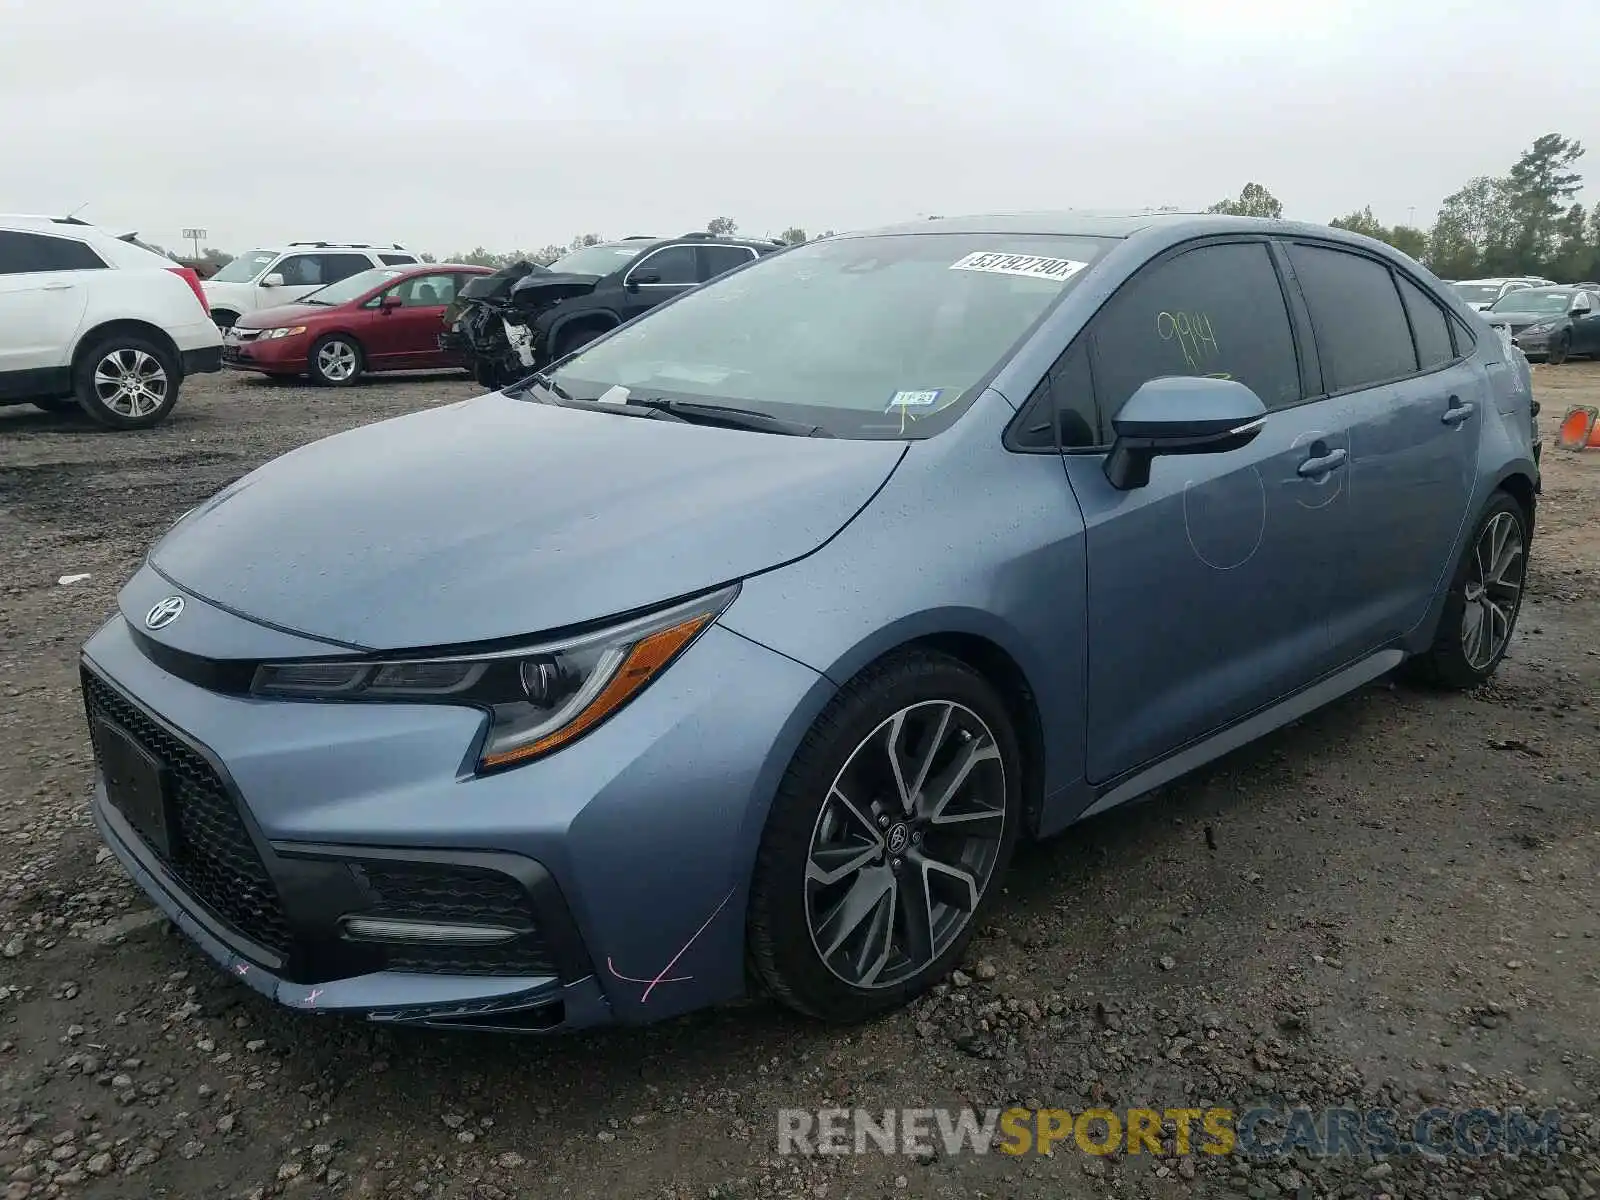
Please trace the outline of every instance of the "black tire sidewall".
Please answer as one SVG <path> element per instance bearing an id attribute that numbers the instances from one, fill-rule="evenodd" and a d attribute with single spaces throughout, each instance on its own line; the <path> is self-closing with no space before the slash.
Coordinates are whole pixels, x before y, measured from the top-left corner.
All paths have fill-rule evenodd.
<path id="1" fill-rule="evenodd" d="M 311 379 L 321 386 L 328 387 L 348 387 L 354 385 L 361 377 L 365 369 L 364 351 L 356 339 L 346 334 L 329 334 L 319 338 L 313 345 L 307 357 L 307 369 Z M 326 377 L 319 366 L 319 354 L 324 347 L 335 342 L 341 342 L 349 346 L 354 352 L 356 360 L 355 370 L 346 380 L 333 380 Z"/>
<path id="2" fill-rule="evenodd" d="M 239 318 L 239 314 L 225 309 L 220 311 L 212 310 L 212 316 L 213 322 L 219 330 L 225 331 L 231 328 Z"/>
<path id="3" fill-rule="evenodd" d="M 790 1008 L 829 1021 L 852 1024 L 901 1006 L 947 974 L 958 963 L 999 891 L 1019 834 L 1023 809 L 1021 750 L 1011 717 L 992 686 L 969 666 L 945 655 L 918 651 L 868 669 L 841 690 L 808 733 L 779 786 L 763 834 L 751 888 L 749 939 L 751 964 L 758 981 Z M 869 990 L 855 988 L 836 977 L 819 958 L 809 932 L 804 878 L 814 826 L 826 793 L 849 755 L 879 724 L 909 704 L 949 699 L 969 707 L 987 723 L 1000 745 L 1006 783 L 1006 826 L 996 862 L 979 906 L 955 941 L 927 968 L 895 987 Z"/>
<path id="4" fill-rule="evenodd" d="M 581 328 L 564 333 L 559 340 L 552 355 L 553 360 L 561 359 L 600 337 L 607 329 Z"/>
<path id="5" fill-rule="evenodd" d="M 100 426 L 120 431 L 129 431 L 150 428 L 163 422 L 175 406 L 181 389 L 182 377 L 176 356 L 150 339 L 133 333 L 111 335 L 101 338 L 80 355 L 73 369 L 74 396 L 80 409 Z M 99 398 L 94 386 L 94 374 L 98 366 L 108 355 L 121 350 L 137 350 L 150 354 L 159 361 L 168 381 L 168 393 L 163 403 L 153 414 L 135 418 L 123 416 L 108 408 Z"/>
<path id="6" fill-rule="evenodd" d="M 1547 361 L 1549 365 L 1562 365 L 1570 355 L 1570 336 L 1564 333 L 1551 348 L 1547 355 Z"/>
<path id="7" fill-rule="evenodd" d="M 1451 688 L 1466 689 L 1480 685 L 1495 673 L 1508 650 L 1514 634 L 1526 588 L 1527 571 L 1531 547 L 1527 514 L 1515 499 L 1504 491 L 1497 491 L 1474 524 L 1456 567 L 1433 644 L 1426 657 L 1427 675 L 1435 682 Z M 1477 545 L 1489 522 L 1502 512 L 1512 514 L 1517 522 L 1523 545 L 1523 580 L 1510 619 L 1510 629 L 1506 644 L 1485 668 L 1475 668 L 1467 661 L 1462 644 L 1462 626 L 1466 608 L 1465 587 Z"/>

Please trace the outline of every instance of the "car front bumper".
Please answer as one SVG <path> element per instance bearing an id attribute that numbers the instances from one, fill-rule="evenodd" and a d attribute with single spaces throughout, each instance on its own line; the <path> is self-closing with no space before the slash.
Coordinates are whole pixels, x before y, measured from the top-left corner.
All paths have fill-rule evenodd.
<path id="1" fill-rule="evenodd" d="M 154 645 L 122 616 L 114 617 L 86 644 L 81 671 L 98 767 L 92 811 L 108 845 L 158 906 L 230 975 L 292 1009 L 359 1014 L 373 1020 L 553 1033 L 611 1021 L 646 1022 L 743 995 L 745 890 L 770 797 L 791 752 L 831 685 L 809 670 L 715 624 L 627 708 L 558 754 L 520 768 L 479 778 L 470 771 L 486 719 L 477 710 L 445 706 L 265 701 L 200 685 L 191 648 Z M 363 922 L 518 931 L 492 947 L 372 936 Z M 160 819 L 130 800 L 115 745 L 125 733 L 159 772 Z M 204 641 L 246 623 L 191 596 L 185 614 Z M 151 594 L 173 590 L 146 567 L 125 590 L 123 612 L 148 610 Z M 280 634 L 253 625 L 246 636 L 268 644 Z M 118 805 L 108 795 L 107 776 L 117 779 Z M 301 640 L 281 634 L 285 655 Z"/>
<path id="2" fill-rule="evenodd" d="M 231 329 L 224 339 L 221 349 L 221 360 L 224 368 L 270 374 L 302 374 L 307 371 L 311 339 L 310 334 L 300 334 L 280 339 L 241 341 Z"/>

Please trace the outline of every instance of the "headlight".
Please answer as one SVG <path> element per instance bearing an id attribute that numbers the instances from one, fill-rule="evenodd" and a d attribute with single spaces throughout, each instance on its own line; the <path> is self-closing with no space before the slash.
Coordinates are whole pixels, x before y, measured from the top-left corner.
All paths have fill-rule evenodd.
<path id="1" fill-rule="evenodd" d="M 1536 335 L 1547 334 L 1555 328 L 1556 322 L 1550 321 L 1546 321 L 1529 326 L 1521 331 L 1521 335 Z"/>
<path id="2" fill-rule="evenodd" d="M 530 761 L 571 743 L 618 711 L 671 663 L 731 602 L 739 590 L 737 585 L 618 626 L 556 642 L 472 655 L 398 659 L 312 660 L 263 664 L 256 669 L 250 690 L 257 696 L 335 701 L 400 701 L 469 705 L 491 713 L 491 726 L 479 755 L 478 770 L 491 771 Z"/>
<path id="3" fill-rule="evenodd" d="M 295 326 L 293 327 L 282 327 L 270 329 L 264 332 L 258 340 L 272 340 L 302 334 L 308 330 L 306 326 Z"/>

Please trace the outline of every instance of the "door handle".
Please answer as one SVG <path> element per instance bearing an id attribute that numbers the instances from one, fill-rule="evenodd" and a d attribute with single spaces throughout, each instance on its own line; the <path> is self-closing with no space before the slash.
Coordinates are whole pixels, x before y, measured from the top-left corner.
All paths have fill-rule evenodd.
<path id="1" fill-rule="evenodd" d="M 68 282 L 53 282 L 42 285 L 41 290 L 70 290 L 74 285 Z"/>
<path id="2" fill-rule="evenodd" d="M 1449 399 L 1447 409 L 1441 417 L 1441 422 L 1449 426 L 1456 426 L 1465 421 L 1472 413 L 1475 407 L 1472 403 L 1461 401 L 1459 397 L 1452 395 Z"/>
<path id="3" fill-rule="evenodd" d="M 1344 465 L 1349 454 L 1345 448 L 1336 448 L 1324 455 L 1307 459 L 1300 464 L 1297 471 L 1301 477 L 1319 478 Z"/>

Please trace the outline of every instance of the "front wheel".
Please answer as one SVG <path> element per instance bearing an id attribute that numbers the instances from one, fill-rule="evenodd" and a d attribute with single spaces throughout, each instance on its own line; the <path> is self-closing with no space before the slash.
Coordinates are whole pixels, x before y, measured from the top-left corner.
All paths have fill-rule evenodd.
<path id="1" fill-rule="evenodd" d="M 1547 361 L 1549 365 L 1560 365 L 1566 361 L 1570 352 L 1570 339 L 1568 335 L 1564 334 L 1551 344 L 1547 353 Z"/>
<path id="2" fill-rule="evenodd" d="M 319 340 L 313 347 L 309 356 L 308 369 L 312 379 L 323 386 L 344 387 L 355 383 L 363 370 L 363 357 L 360 345 L 347 335 L 328 335 Z"/>
<path id="3" fill-rule="evenodd" d="M 1506 492 L 1497 492 L 1478 522 L 1452 580 L 1433 645 L 1415 661 L 1416 672 L 1425 680 L 1450 689 L 1468 689 L 1483 683 L 1494 673 L 1508 648 L 1522 602 L 1528 558 L 1528 522 L 1522 506 Z"/>
<path id="4" fill-rule="evenodd" d="M 224 332 L 232 328 L 239 318 L 239 314 L 223 309 L 219 310 L 213 309 L 211 315 L 214 323 L 219 330 Z"/>
<path id="5" fill-rule="evenodd" d="M 607 330 L 589 327 L 577 329 L 565 332 L 556 344 L 551 359 L 559 360 L 576 351 L 602 335 Z"/>
<path id="6" fill-rule="evenodd" d="M 1018 835 L 1022 803 L 1020 752 L 1007 710 L 988 681 L 963 663 L 941 654 L 917 650 L 874 666 L 845 686 L 808 733 L 780 785 L 763 835 L 752 884 L 747 945 L 755 975 L 777 999 L 802 1013 L 836 1022 L 856 1022 L 902 1005 L 944 976 L 959 961 L 1009 862 Z"/>

